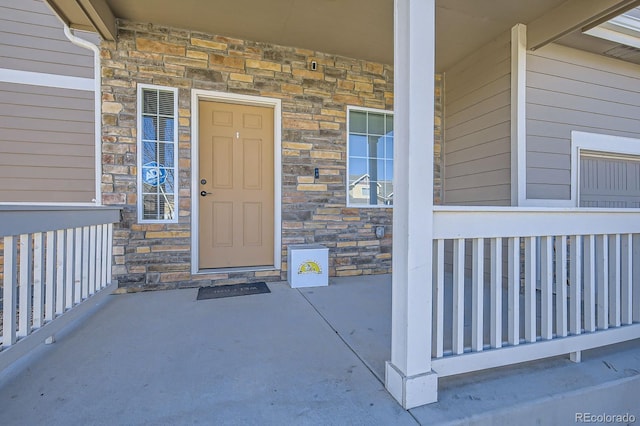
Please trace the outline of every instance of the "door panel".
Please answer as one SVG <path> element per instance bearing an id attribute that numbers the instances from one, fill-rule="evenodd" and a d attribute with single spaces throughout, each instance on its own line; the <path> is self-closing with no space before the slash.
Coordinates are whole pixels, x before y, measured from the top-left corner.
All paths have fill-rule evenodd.
<path id="1" fill-rule="evenodd" d="M 263 149 L 261 140 L 251 139 L 243 141 L 243 188 L 249 190 L 262 190 L 262 179 L 263 175 L 262 168 L 262 151 Z"/>
<path id="2" fill-rule="evenodd" d="M 252 203 L 248 202 L 243 204 L 243 218 L 244 222 L 243 231 L 244 242 L 245 246 L 262 246 L 262 224 L 263 222 L 262 203 Z"/>
<path id="3" fill-rule="evenodd" d="M 199 192 L 204 191 L 200 198 L 199 269 L 274 265 L 274 231 L 273 108 L 259 107 L 204 101 L 200 101 L 199 126 L 199 171 Z"/>
<path id="4" fill-rule="evenodd" d="M 212 149 L 210 151 L 210 161 L 213 168 L 212 178 L 212 185 L 213 189 L 233 189 L 233 139 L 226 137 L 214 137 Z"/>
<path id="5" fill-rule="evenodd" d="M 234 229 L 233 224 L 233 204 L 230 202 L 220 202 L 212 201 L 212 223 L 211 229 L 213 233 L 212 238 L 213 236 L 212 246 L 218 248 L 229 247 L 233 247 L 233 233 Z"/>

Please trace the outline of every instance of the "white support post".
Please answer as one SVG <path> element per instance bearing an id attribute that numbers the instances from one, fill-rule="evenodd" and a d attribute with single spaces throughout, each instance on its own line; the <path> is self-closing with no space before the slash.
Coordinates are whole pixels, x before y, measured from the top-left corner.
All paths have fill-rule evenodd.
<path id="1" fill-rule="evenodd" d="M 385 384 L 391 395 L 407 409 L 437 401 L 437 374 L 431 370 L 432 301 L 433 198 L 424 196 L 426 188 L 433 189 L 434 109 L 435 14 L 435 0 L 395 0 L 394 5 L 394 104 L 395 151 L 394 156 L 394 189 L 393 241 L 392 316 L 391 360 L 386 365 Z"/>
<path id="2" fill-rule="evenodd" d="M 523 24 L 518 24 L 511 28 L 511 142 L 511 206 L 521 206 L 526 200 L 526 89 L 527 27 Z"/>

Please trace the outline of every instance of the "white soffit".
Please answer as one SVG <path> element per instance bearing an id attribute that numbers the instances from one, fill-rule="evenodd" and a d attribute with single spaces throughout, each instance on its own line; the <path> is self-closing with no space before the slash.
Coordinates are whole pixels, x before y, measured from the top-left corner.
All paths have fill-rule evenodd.
<path id="1" fill-rule="evenodd" d="M 640 8 L 636 8 L 624 14 L 618 16 L 593 28 L 584 31 L 584 33 L 592 36 L 597 37 L 617 43 L 640 49 Z"/>

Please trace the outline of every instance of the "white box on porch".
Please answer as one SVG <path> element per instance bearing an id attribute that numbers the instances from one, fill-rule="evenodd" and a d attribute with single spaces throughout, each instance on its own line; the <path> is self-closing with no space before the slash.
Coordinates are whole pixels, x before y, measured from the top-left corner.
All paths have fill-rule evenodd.
<path id="1" fill-rule="evenodd" d="M 328 286 L 328 248 L 318 244 L 309 244 L 305 245 L 292 245 L 288 246 L 288 271 L 287 276 L 289 284 L 293 288 L 309 287 L 324 286 Z"/>

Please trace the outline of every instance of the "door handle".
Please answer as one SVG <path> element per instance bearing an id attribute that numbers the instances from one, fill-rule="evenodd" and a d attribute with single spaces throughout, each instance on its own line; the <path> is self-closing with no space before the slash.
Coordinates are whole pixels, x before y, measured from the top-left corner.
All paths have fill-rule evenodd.
<path id="1" fill-rule="evenodd" d="M 203 191 L 200 192 L 200 194 L 203 198 L 204 197 L 208 195 L 212 194 L 213 193 L 209 192 L 203 190 Z"/>

